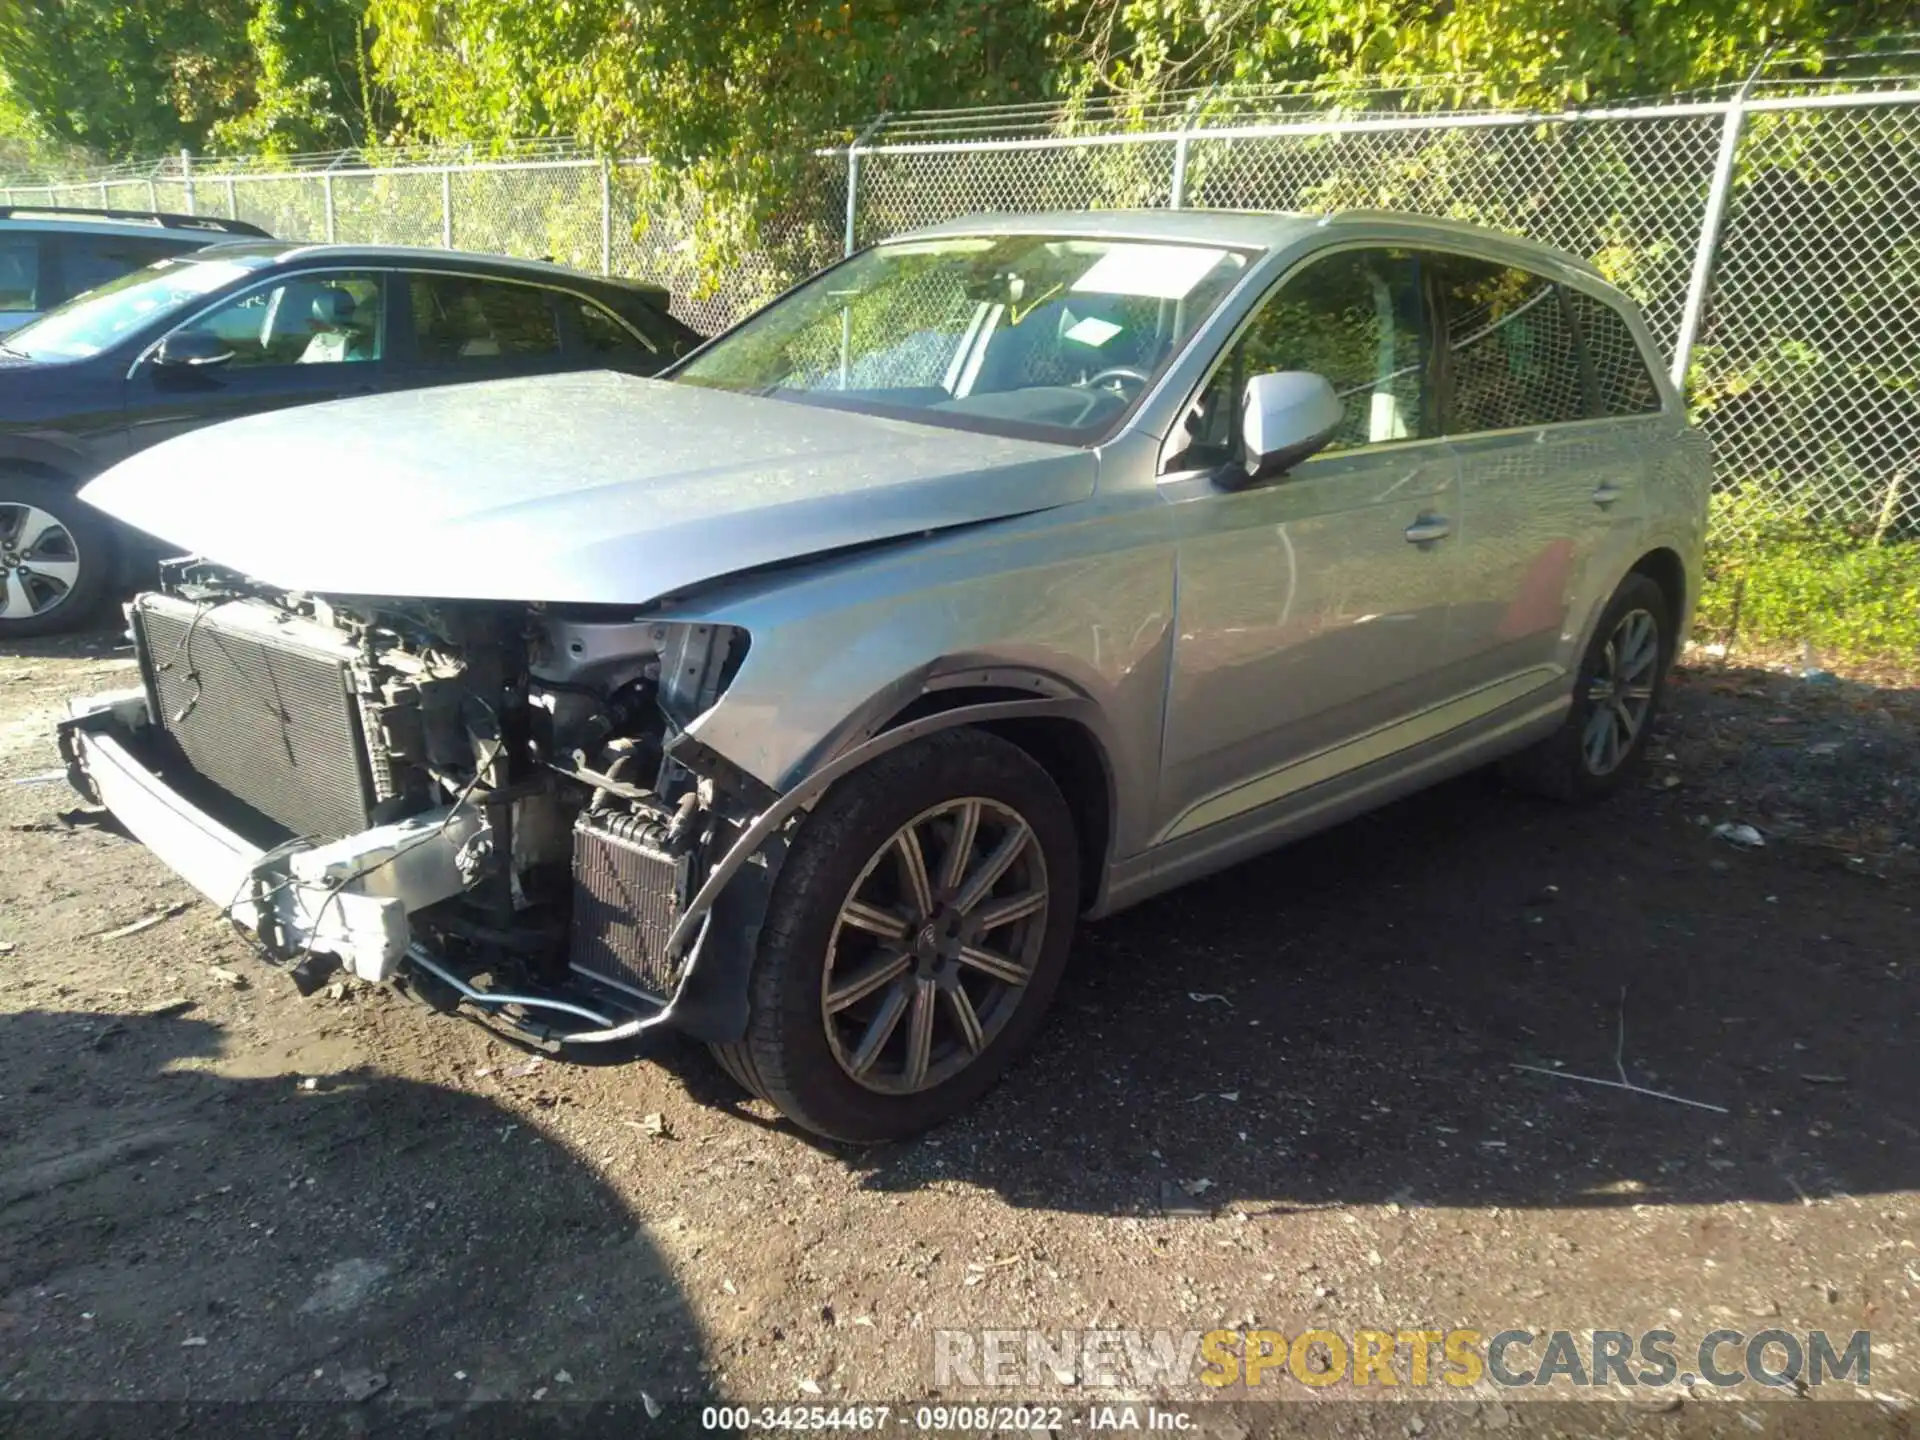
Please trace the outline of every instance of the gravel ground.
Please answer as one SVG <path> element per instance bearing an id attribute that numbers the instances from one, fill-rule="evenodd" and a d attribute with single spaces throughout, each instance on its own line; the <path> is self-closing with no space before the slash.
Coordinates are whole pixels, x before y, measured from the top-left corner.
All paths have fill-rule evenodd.
<path id="1" fill-rule="evenodd" d="M 1871 1389 L 1672 1391 L 1628 1405 L 1548 1405 L 1482 1386 L 1448 1395 L 1402 1387 L 1387 1406 L 1288 1382 L 1285 1407 L 1193 1410 L 1199 1433 L 1906 1434 L 1920 1387 L 1920 1047 L 1914 872 L 1920 833 L 1920 692 L 1748 669 L 1682 671 L 1644 784 L 1594 810 L 1550 808 L 1475 775 L 1085 930 L 1042 1048 L 975 1112 L 919 1142 L 862 1151 L 816 1144 L 733 1090 L 701 1050 L 676 1043 L 626 1066 L 537 1062 L 477 1028 L 366 987 L 304 999 L 167 870 L 38 776 L 55 764 L 48 726 L 64 694 L 125 684 L 130 662 L 97 636 L 0 660 L 0 1401 L 331 1401 L 297 1412 L 312 1433 L 454 1433 L 490 1414 L 582 1416 L 581 1401 L 639 1402 L 624 1433 L 698 1428 L 676 1402 L 1067 1400 L 1066 1434 L 1092 1424 L 1088 1401 L 1124 1398 L 1054 1381 L 991 1393 L 935 1384 L 935 1329 L 1039 1328 L 1675 1330 L 1685 1348 L 1711 1329 L 1873 1332 Z M 48 1433 L 119 1412 L 0 1409 L 0 1432 Z M 1514 1068 L 1630 1080 L 1727 1113 Z M 1723 822 L 1756 826 L 1766 843 L 1746 850 L 1712 833 Z M 1211 1398 L 1189 1375 L 1168 1403 Z"/>

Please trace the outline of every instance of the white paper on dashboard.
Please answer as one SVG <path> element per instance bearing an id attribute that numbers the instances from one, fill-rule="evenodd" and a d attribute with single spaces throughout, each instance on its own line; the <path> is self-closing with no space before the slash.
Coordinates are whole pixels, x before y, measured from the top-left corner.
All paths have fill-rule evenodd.
<path id="1" fill-rule="evenodd" d="M 1117 244 L 1113 246 L 1071 286 L 1075 292 L 1110 294 L 1172 300 L 1183 299 L 1226 254 L 1223 250 L 1183 245 Z"/>
<path id="2" fill-rule="evenodd" d="M 1096 317 L 1087 317 L 1080 320 L 1064 332 L 1064 338 L 1095 348 L 1102 346 L 1120 332 L 1124 327 Z"/>

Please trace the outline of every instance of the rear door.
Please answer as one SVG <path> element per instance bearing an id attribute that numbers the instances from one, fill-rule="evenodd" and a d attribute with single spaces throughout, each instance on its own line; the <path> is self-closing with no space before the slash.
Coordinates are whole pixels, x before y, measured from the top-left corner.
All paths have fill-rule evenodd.
<path id="1" fill-rule="evenodd" d="M 1433 266 L 1446 339 L 1439 358 L 1446 431 L 1461 462 L 1463 579 L 1448 632 L 1449 661 L 1467 682 L 1515 698 L 1561 677 L 1578 647 L 1577 629 L 1598 591 L 1608 590 L 1634 558 L 1646 495 L 1638 450 L 1602 411 L 1595 368 L 1581 333 L 1590 298 L 1523 268 L 1460 255 L 1434 255 Z"/>
<path id="2" fill-rule="evenodd" d="M 136 364 L 128 381 L 129 450 L 138 449 L 195 428 L 268 410 L 378 392 L 392 386 L 396 373 L 390 361 L 389 276 L 376 270 L 310 270 L 263 281 L 193 317 L 170 334 L 196 330 L 217 337 L 224 359 L 193 367 L 162 366 L 151 349 Z"/>

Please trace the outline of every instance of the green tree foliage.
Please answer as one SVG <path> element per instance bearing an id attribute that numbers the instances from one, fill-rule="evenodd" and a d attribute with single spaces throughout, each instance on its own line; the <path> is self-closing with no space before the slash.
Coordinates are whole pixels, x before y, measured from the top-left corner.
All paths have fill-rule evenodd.
<path id="1" fill-rule="evenodd" d="M 1809 56 L 1841 31 L 1898 24 L 1916 7 L 1906 2 L 1825 0 L 685 0 L 677 5 L 611 0 L 369 0 L 377 66 L 413 132 L 427 138 L 495 142 L 538 132 L 574 135 L 612 152 L 649 155 L 706 199 L 703 243 L 722 259 L 740 238 L 792 232 L 783 201 L 800 187 L 811 145 L 847 137 L 865 118 L 887 111 L 1119 96 L 1144 100 L 1184 86 L 1308 81 L 1338 96 L 1360 84 L 1413 84 L 1455 76 L 1434 98 L 1460 103 L 1575 103 L 1698 85 L 1741 74 L 1763 52 Z"/>
<path id="2" fill-rule="evenodd" d="M 810 146 L 879 111 L 1041 98 L 1050 86 L 1052 12 L 1037 0 L 706 0 L 676 6 L 621 0 L 372 0 L 380 70 L 418 131 L 435 138 L 497 140 L 533 133 L 571 133 L 613 152 L 647 155 L 709 190 L 765 201 L 791 180 Z"/>
<path id="3" fill-rule="evenodd" d="M 48 141 L 80 147 L 112 160 L 219 146 L 269 151 L 354 143 L 373 137 L 383 120 L 378 93 L 368 74 L 363 0 L 0 0 L 0 74 L 23 127 Z"/>
<path id="4" fill-rule="evenodd" d="M 1060 52 L 1062 71 L 1076 93 L 1138 93 L 1223 83 L 1311 83 L 1331 90 L 1449 81 L 1432 98 L 1461 104 L 1577 104 L 1696 87 L 1741 77 L 1760 56 L 1816 58 L 1836 37 L 1911 24 L 1916 6 L 1898 0 L 1061 0 L 1076 13 Z"/>
<path id="5" fill-rule="evenodd" d="M 1051 87 L 1053 14 L 1046 0 L 697 0 L 675 5 L 607 0 L 371 0 L 378 66 L 417 135 L 433 139 L 494 141 L 537 133 L 575 135 L 610 153 L 650 156 L 658 164 L 648 185 L 662 215 L 697 212 L 686 232 L 710 281 L 745 250 L 765 247 L 817 259 L 822 216 L 817 206 L 802 216 L 789 208 L 795 195 L 818 195 L 831 183 L 810 151 L 875 112 L 1043 98 Z"/>
<path id="6" fill-rule="evenodd" d="M 387 91 L 373 81 L 370 34 L 365 21 L 365 0 L 258 0 L 245 30 L 253 64 L 250 105 L 213 125 L 209 137 L 217 148 L 231 152 L 276 154 L 374 142 L 382 138 L 391 123 Z"/>

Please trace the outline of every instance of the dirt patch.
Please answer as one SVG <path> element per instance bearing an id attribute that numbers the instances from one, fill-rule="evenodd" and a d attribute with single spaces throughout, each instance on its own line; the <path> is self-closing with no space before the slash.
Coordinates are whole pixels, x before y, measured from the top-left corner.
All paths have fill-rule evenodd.
<path id="1" fill-rule="evenodd" d="M 814 1144 L 736 1094 L 697 1048 L 673 1043 L 631 1066 L 536 1063 L 482 1031 L 366 987 L 304 999 L 139 846 L 72 813 L 46 729 L 66 692 L 124 684 L 125 661 L 100 637 L 0 660 L 0 1400 L 337 1400 L 374 1429 L 469 1414 L 475 1401 L 916 1400 L 934 1396 L 933 1331 L 976 1327 L 1579 1330 L 1873 1330 L 1873 1405 L 1845 1412 L 1863 1425 L 1900 1424 L 1898 1400 L 1920 1392 L 1914 1298 L 1920 1286 L 1920 1036 L 1912 878 L 1920 773 L 1914 690 L 1807 682 L 1759 669 L 1685 672 L 1644 787 L 1591 811 L 1551 808 L 1473 776 L 1084 930 L 1042 1048 L 974 1113 L 919 1142 L 859 1152 Z M 1466 1404 L 1387 1412 L 1321 1402 L 1287 1411 L 1356 1435 L 1586 1428 L 1588 1420 L 1481 1389 Z M 1749 1386 L 1734 1398 L 1632 1412 L 1665 1435 L 1694 1415 L 1796 1427 L 1805 1405 L 1759 1403 Z M 1631 1083 L 1724 1108 L 1725 1114 L 1514 1068 L 1518 1064 Z M 1276 1421 L 1212 1413 L 1207 1434 L 1260 1433 Z M 1711 833 L 1724 820 L 1754 825 L 1766 844 L 1746 851 Z M 1051 1383 L 1000 1398 L 1085 1398 L 1084 1389 Z"/>

